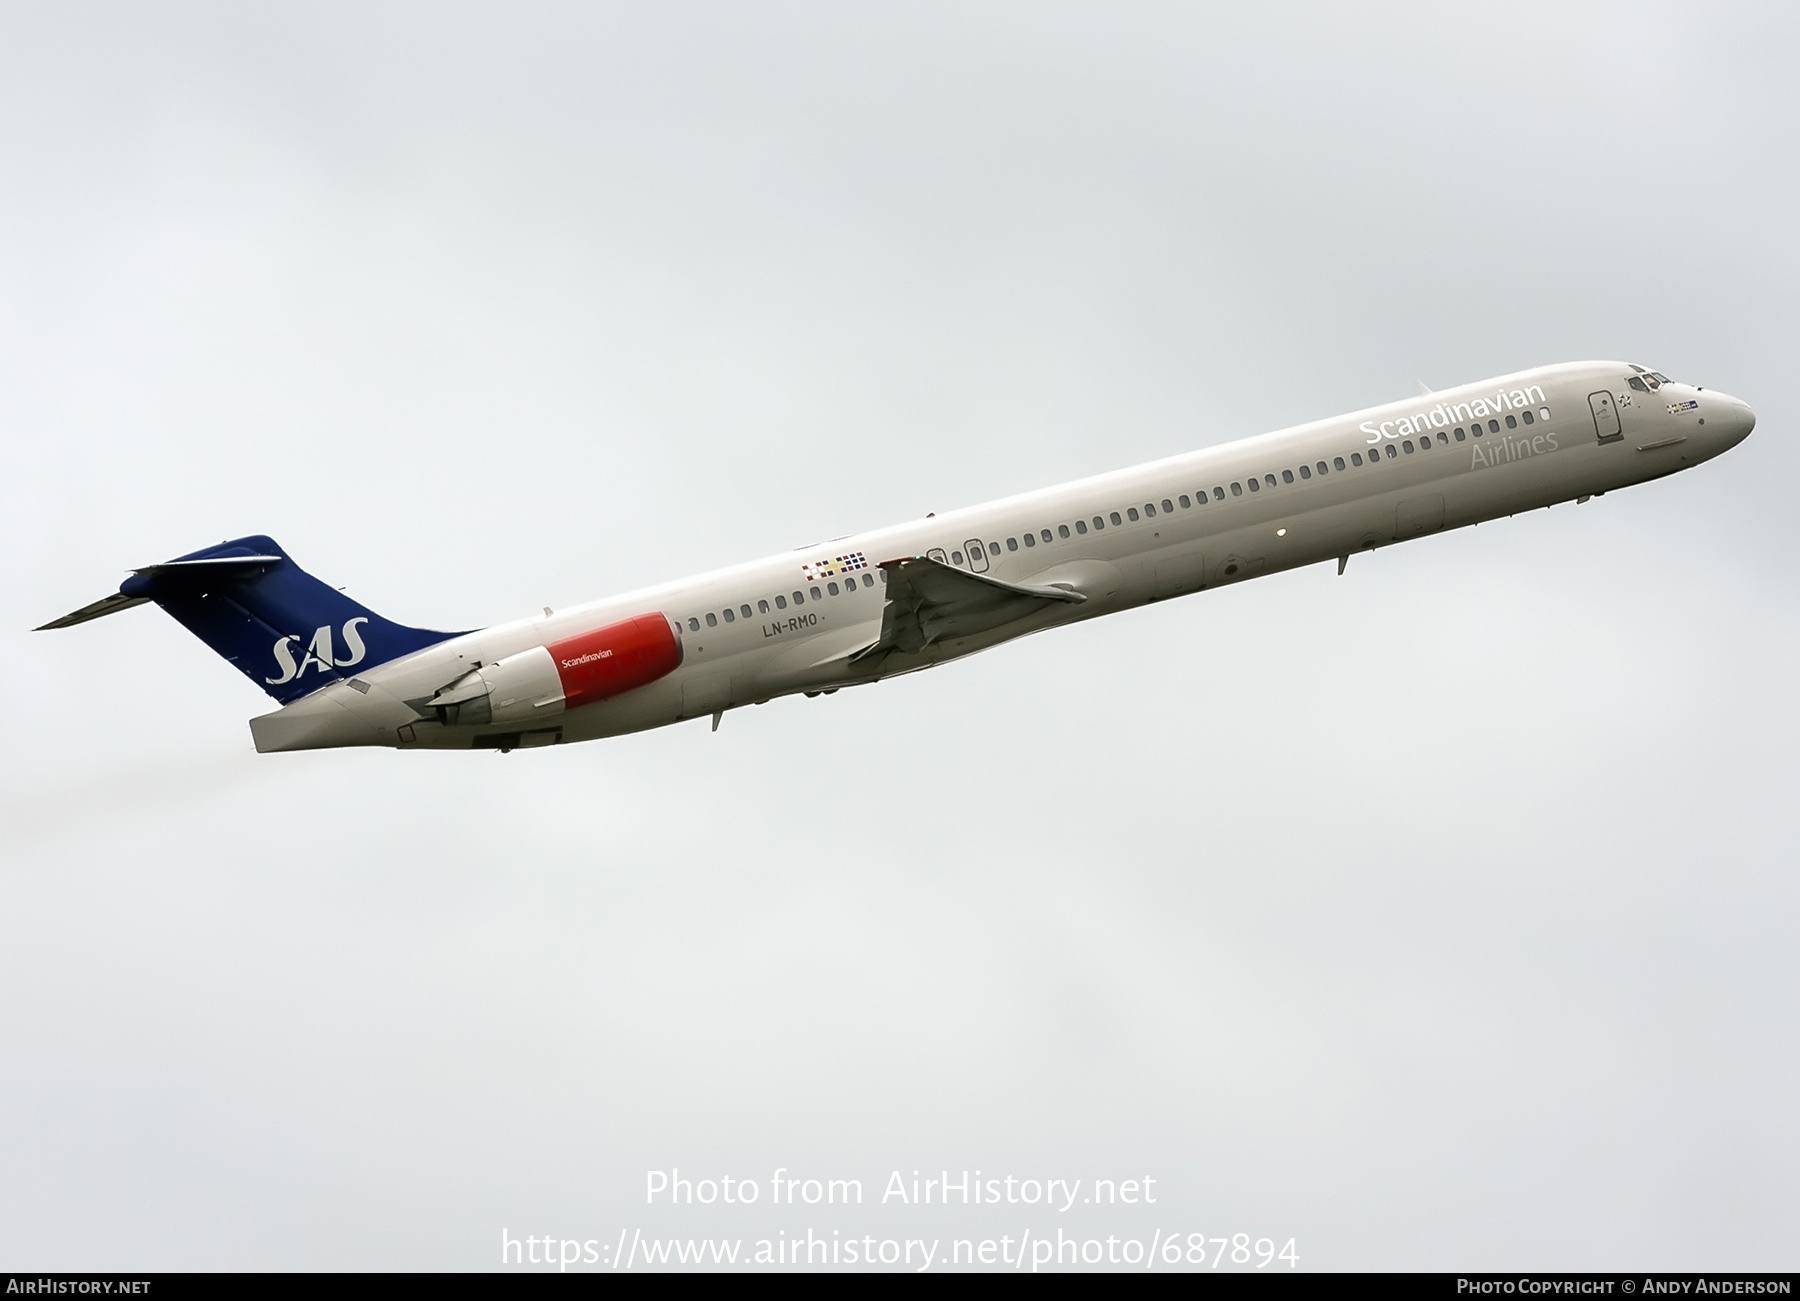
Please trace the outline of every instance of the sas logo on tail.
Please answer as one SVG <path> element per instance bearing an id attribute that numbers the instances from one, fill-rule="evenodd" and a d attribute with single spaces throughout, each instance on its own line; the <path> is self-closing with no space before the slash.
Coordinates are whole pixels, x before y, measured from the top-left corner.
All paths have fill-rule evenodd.
<path id="1" fill-rule="evenodd" d="M 317 667 L 322 676 L 329 668 L 354 666 L 366 657 L 366 649 L 357 625 L 369 622 L 368 617 L 355 617 L 342 626 L 342 636 L 350 653 L 348 658 L 335 660 L 331 625 L 318 627 L 301 660 L 297 664 L 291 647 L 301 642 L 298 636 L 285 636 L 273 644 L 272 652 L 282 676 L 264 679 L 270 685 L 280 685 L 301 677 L 309 667 Z"/>

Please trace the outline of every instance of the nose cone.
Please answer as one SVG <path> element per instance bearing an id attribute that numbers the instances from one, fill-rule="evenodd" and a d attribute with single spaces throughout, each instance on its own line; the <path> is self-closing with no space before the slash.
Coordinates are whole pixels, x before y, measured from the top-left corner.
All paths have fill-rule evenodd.
<path id="1" fill-rule="evenodd" d="M 1716 416 L 1711 410 L 1707 414 L 1712 417 L 1708 424 L 1717 423 L 1720 427 L 1716 435 L 1723 439 L 1728 447 L 1742 442 L 1753 431 L 1756 421 L 1755 413 L 1747 404 L 1738 399 L 1722 393 L 1714 393 L 1717 410 Z"/>

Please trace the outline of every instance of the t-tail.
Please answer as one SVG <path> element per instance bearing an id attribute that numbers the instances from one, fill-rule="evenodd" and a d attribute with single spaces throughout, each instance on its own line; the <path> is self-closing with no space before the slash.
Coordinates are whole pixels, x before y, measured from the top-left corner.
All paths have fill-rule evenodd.
<path id="1" fill-rule="evenodd" d="M 459 635 L 392 623 L 303 571 L 270 537 L 258 535 L 234 539 L 166 562 L 136 569 L 112 595 L 42 626 L 39 631 L 71 626 L 149 602 L 155 602 L 282 705 L 335 681 Z"/>

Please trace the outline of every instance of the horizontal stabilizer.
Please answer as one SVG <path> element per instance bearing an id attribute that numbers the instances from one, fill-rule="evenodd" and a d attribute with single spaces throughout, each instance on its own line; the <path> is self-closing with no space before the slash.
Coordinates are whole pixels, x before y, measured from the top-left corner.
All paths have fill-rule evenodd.
<path id="1" fill-rule="evenodd" d="M 277 555 L 249 555 L 174 561 L 134 568 L 131 572 L 144 578 L 204 578 L 225 579 L 252 575 L 280 563 L 284 558 Z M 53 630 L 76 625 L 146 603 L 152 598 L 145 595 L 129 595 L 121 591 L 39 627 L 36 631 Z"/>
<path id="2" fill-rule="evenodd" d="M 146 576 L 167 575 L 182 575 L 194 577 L 240 575 L 281 563 L 284 557 L 276 555 L 247 555 L 171 561 L 132 569 L 133 573 Z"/>
<path id="3" fill-rule="evenodd" d="M 122 593 L 115 593 L 39 627 L 36 631 L 53 630 L 76 625 L 146 603 L 149 598 L 128 596 Z"/>

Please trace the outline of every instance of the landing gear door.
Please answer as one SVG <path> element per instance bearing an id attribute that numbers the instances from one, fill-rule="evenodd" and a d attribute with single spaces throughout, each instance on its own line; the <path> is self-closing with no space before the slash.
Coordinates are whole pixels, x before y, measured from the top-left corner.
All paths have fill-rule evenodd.
<path id="1" fill-rule="evenodd" d="M 1592 392 L 1587 398 L 1597 431 L 1597 441 L 1602 444 L 1618 441 L 1623 437 L 1620 421 L 1613 395 L 1607 390 Z"/>

